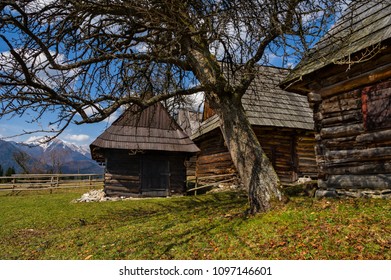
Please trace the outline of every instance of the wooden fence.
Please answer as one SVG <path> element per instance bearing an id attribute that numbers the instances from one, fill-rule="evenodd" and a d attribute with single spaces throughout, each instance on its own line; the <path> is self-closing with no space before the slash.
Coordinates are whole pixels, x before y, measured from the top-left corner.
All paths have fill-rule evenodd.
<path id="1" fill-rule="evenodd" d="M 103 180 L 104 182 L 103 174 L 21 174 L 11 176 L 7 177 L 0 177 L 0 191 L 13 191 L 36 190 L 73 188 L 90 187 L 103 187 Z"/>
<path id="2" fill-rule="evenodd" d="M 188 177 L 187 182 L 187 192 L 192 192 L 196 195 L 198 190 L 209 188 L 213 188 L 223 183 L 234 182 L 238 180 L 236 172 L 231 174 L 228 174 L 216 175 L 201 177 Z"/>

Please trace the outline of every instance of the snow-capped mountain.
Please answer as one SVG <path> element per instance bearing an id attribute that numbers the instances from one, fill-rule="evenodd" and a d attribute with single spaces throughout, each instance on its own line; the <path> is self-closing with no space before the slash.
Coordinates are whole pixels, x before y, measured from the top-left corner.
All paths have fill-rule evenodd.
<path id="1" fill-rule="evenodd" d="M 45 143 L 38 141 L 32 141 L 25 143 L 19 143 L 0 140 L 0 164 L 3 168 L 14 167 L 19 172 L 23 172 L 23 168 L 17 162 L 15 159 L 15 155 L 20 154 L 18 155 L 24 154 L 25 168 L 31 173 L 45 173 L 49 172 L 58 173 L 64 173 L 68 174 L 73 173 L 77 174 L 88 173 L 102 173 L 103 169 L 92 159 L 88 147 L 81 147 L 71 143 L 56 138 L 55 140 Z"/>
<path id="2" fill-rule="evenodd" d="M 91 158 L 89 148 L 88 146 L 79 146 L 69 142 L 59 139 L 53 139 L 52 141 L 48 142 L 40 141 L 39 139 L 37 140 L 30 141 L 19 143 L 25 146 L 34 147 L 34 146 L 42 148 L 44 152 L 59 149 L 69 149 L 73 151 L 81 154 L 85 156 Z"/>

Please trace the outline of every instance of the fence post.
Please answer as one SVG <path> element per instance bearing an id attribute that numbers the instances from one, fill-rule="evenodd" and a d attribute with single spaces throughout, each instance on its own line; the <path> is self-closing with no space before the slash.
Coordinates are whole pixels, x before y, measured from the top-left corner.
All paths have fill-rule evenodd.
<path id="1" fill-rule="evenodd" d="M 195 188 L 199 187 L 198 186 L 198 176 L 196 176 L 195 183 Z M 197 188 L 194 193 L 195 196 L 197 196 Z"/>
<path id="2" fill-rule="evenodd" d="M 53 184 L 54 180 L 54 176 L 51 176 L 50 179 L 50 184 L 49 193 L 52 194 L 53 189 L 54 185 Z"/>

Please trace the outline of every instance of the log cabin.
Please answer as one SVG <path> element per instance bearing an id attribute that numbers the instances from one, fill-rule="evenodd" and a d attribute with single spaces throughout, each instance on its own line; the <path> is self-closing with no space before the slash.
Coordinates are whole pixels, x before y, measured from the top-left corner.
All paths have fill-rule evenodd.
<path id="1" fill-rule="evenodd" d="M 347 11 L 291 73 L 280 85 L 284 89 L 308 97 L 313 113 L 315 124 L 316 156 L 319 173 L 317 196 L 391 197 L 391 7 L 391 1 L 352 1 Z"/>
<path id="2" fill-rule="evenodd" d="M 176 121 L 187 135 L 191 136 L 192 132 L 196 130 L 199 126 L 202 120 L 202 111 L 186 108 L 179 109 L 176 117 Z M 186 176 L 188 183 L 196 178 L 196 154 L 187 160 L 185 164 L 186 166 Z"/>
<path id="3" fill-rule="evenodd" d="M 105 173 L 104 190 L 107 196 L 143 197 L 160 196 L 169 196 L 177 194 L 184 194 L 186 190 L 186 173 L 185 160 L 200 150 L 173 119 L 160 102 L 141 111 L 135 104 L 128 109 L 90 145 L 91 154 L 94 160 L 105 163 Z"/>
<path id="4" fill-rule="evenodd" d="M 242 99 L 243 106 L 255 133 L 263 149 L 271 161 L 282 183 L 293 183 L 300 177 L 316 177 L 317 173 L 314 148 L 315 142 L 314 138 L 312 112 L 305 97 L 298 94 L 288 93 L 277 86 L 286 77 L 288 70 L 274 67 L 259 67 L 259 73 Z M 191 138 L 201 150 L 197 155 L 196 164 L 196 178 L 207 178 L 212 177 L 221 178 L 225 176 L 225 180 L 231 174 L 236 177 L 236 170 L 222 135 L 219 118 L 209 106 L 207 102 L 204 103 L 203 121 L 200 126 L 193 134 Z"/>

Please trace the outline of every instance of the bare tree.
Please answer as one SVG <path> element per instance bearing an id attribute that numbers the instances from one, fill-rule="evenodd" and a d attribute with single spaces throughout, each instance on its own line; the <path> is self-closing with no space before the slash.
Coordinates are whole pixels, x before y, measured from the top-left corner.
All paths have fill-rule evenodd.
<path id="1" fill-rule="evenodd" d="M 48 171 L 48 173 L 59 174 L 61 174 L 64 163 L 65 158 L 69 155 L 69 151 L 63 150 L 53 150 L 48 153 L 48 154 L 45 159 L 43 157 L 42 161 L 51 168 Z"/>
<path id="2" fill-rule="evenodd" d="M 185 96 L 203 92 L 207 101 L 220 118 L 222 132 L 238 172 L 249 193 L 250 212 L 268 211 L 271 207 L 271 201 L 282 198 L 279 179 L 253 132 L 241 104 L 241 99 L 257 73 L 257 65 L 270 65 L 272 57 L 280 57 L 282 66 L 287 66 L 298 54 L 306 51 L 327 28 L 328 24 L 334 20 L 336 11 L 341 1 L 319 0 L 315 1 L 293 0 L 109 0 L 8 1 L 1 0 L 0 39 L 9 49 L 2 54 L 0 70 L 0 97 L 2 104 L 0 117 L 11 114 L 21 115 L 35 111 L 37 120 L 46 112 L 58 112 L 58 117 L 52 124 L 60 134 L 72 121 L 79 124 L 103 121 L 123 105 L 138 104 L 142 109 L 162 100 L 180 101 Z"/>
<path id="3" fill-rule="evenodd" d="M 31 159 L 32 159 L 30 155 L 23 151 L 18 151 L 13 154 L 13 158 L 18 165 L 19 165 L 25 175 L 30 173 L 30 169 Z"/>

